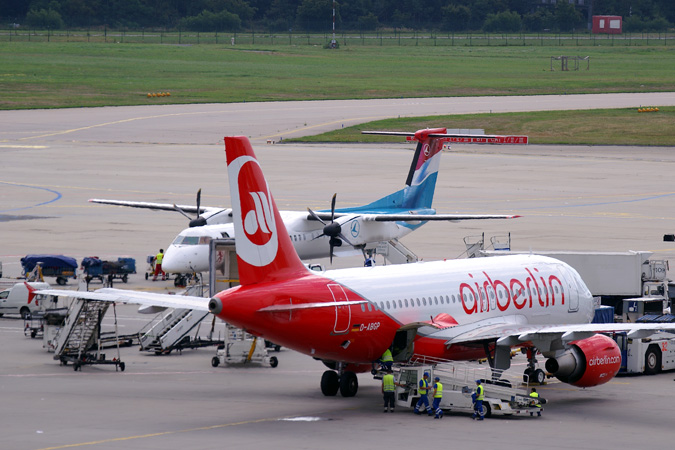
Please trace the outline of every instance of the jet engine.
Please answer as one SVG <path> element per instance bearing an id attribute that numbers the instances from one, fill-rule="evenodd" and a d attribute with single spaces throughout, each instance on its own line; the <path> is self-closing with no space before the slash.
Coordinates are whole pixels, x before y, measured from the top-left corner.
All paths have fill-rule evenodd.
<path id="1" fill-rule="evenodd" d="M 556 358 L 549 358 L 545 364 L 546 370 L 561 381 L 579 387 L 590 387 L 603 384 L 611 380 L 619 371 L 621 364 L 621 354 L 617 343 L 607 336 L 598 334 L 586 339 L 572 342 L 569 349 Z"/>

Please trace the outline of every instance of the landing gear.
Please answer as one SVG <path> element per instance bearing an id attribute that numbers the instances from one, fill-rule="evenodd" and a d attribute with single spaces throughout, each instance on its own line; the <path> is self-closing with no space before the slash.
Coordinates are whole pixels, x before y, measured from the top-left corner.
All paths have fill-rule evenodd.
<path id="1" fill-rule="evenodd" d="M 356 373 L 349 371 L 341 371 L 341 374 L 332 370 L 328 370 L 323 373 L 321 380 L 321 391 L 326 396 L 335 396 L 339 390 L 342 397 L 351 397 L 355 396 L 358 390 L 358 379 Z"/>
<path id="2" fill-rule="evenodd" d="M 531 383 L 544 384 L 546 377 L 545 371 L 536 368 L 537 359 L 536 358 L 536 349 L 532 348 L 529 348 L 526 350 L 528 362 L 528 366 L 525 370 L 523 376 L 523 381 Z"/>

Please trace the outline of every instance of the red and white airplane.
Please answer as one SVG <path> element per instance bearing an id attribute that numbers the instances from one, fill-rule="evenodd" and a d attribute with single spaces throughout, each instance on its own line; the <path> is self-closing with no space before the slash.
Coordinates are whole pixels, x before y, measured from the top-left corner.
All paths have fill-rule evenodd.
<path id="1" fill-rule="evenodd" d="M 354 396 L 359 388 L 356 373 L 366 371 L 391 346 L 396 360 L 406 360 L 415 355 L 463 361 L 488 356 L 495 369 L 509 368 L 511 348 L 526 348 L 532 360 L 527 374 L 539 378 L 544 372 L 534 369 L 534 349 L 547 356 L 546 369 L 562 381 L 582 388 L 607 383 L 619 370 L 621 355 L 615 341 L 598 332 L 627 331 L 631 337 L 643 337 L 661 329 L 675 331 L 675 324 L 590 324 L 593 314 L 593 301 L 590 293 L 576 271 L 561 261 L 537 255 L 521 255 L 333 270 L 320 273 L 309 271 L 298 257 L 248 139 L 244 137 L 226 137 L 225 141 L 240 281 L 241 285 L 224 291 L 209 299 L 107 289 L 90 292 L 43 290 L 36 293 L 161 306 L 209 310 L 223 320 L 256 335 L 323 361 L 330 368 L 322 375 L 321 388 L 325 395 Z"/>

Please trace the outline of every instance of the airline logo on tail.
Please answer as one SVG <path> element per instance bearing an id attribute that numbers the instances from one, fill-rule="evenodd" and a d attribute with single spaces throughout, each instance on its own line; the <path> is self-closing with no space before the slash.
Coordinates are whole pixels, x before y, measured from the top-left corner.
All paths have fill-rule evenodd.
<path id="1" fill-rule="evenodd" d="M 237 240 L 238 254 L 248 264 L 258 267 L 263 267 L 274 261 L 278 250 L 277 228 L 271 202 L 272 198 L 267 185 L 264 181 L 262 171 L 257 160 L 249 156 L 240 156 L 230 163 L 230 173 L 236 182 L 231 183 L 233 207 L 237 207 L 241 211 L 242 222 L 235 221 L 235 234 L 244 238 Z"/>

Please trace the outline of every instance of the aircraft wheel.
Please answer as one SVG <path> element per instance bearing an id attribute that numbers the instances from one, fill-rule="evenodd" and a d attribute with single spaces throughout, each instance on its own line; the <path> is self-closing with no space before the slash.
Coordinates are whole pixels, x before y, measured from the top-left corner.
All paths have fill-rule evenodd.
<path id="1" fill-rule="evenodd" d="M 275 356 L 271 356 L 273 357 L 270 357 L 270 365 L 273 369 L 274 368 L 278 366 L 278 360 Z"/>
<path id="2" fill-rule="evenodd" d="M 128 276 L 129 275 L 125 274 L 121 277 L 123 283 L 127 283 L 128 281 Z"/>
<path id="3" fill-rule="evenodd" d="M 334 371 L 328 371 L 324 372 L 321 379 L 321 389 L 322 393 L 326 396 L 335 396 L 340 388 L 340 384 L 338 374 Z"/>
<path id="4" fill-rule="evenodd" d="M 656 374 L 660 371 L 661 367 L 661 356 L 659 352 L 655 346 L 650 346 L 647 351 L 645 357 L 645 368 L 644 373 L 650 375 Z"/>
<path id="5" fill-rule="evenodd" d="M 540 369 L 536 369 L 534 372 L 533 376 L 534 380 L 535 381 L 539 384 L 544 384 L 546 377 L 546 376 L 544 371 Z"/>
<path id="6" fill-rule="evenodd" d="M 146 271 L 145 276 L 145 280 L 148 280 L 149 276 L 149 275 Z"/>
<path id="7" fill-rule="evenodd" d="M 346 371 L 342 375 L 340 378 L 340 392 L 343 397 L 351 397 L 355 396 L 358 390 L 358 379 L 355 373 Z"/>

